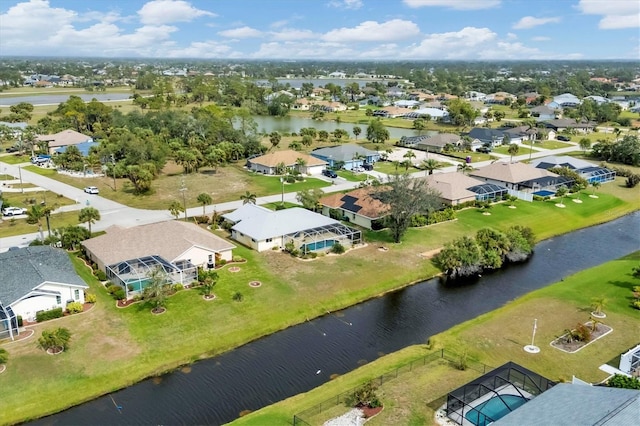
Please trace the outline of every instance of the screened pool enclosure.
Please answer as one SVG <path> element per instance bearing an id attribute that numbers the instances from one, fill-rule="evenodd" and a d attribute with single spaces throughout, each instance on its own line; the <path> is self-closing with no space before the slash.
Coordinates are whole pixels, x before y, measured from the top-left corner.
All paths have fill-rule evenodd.
<path id="1" fill-rule="evenodd" d="M 108 279 L 124 288 L 128 298 L 130 293 L 135 293 L 142 292 L 151 280 L 151 276 L 154 271 L 158 269 L 164 273 L 166 284 L 179 284 L 186 285 L 197 279 L 197 267 L 190 262 L 185 260 L 181 260 L 174 263 L 169 262 L 157 255 L 152 255 L 123 261 L 106 267 L 106 274 Z"/>
<path id="2" fill-rule="evenodd" d="M 347 249 L 362 242 L 362 235 L 361 231 L 339 223 L 321 226 L 309 229 L 285 236 L 284 243 L 293 242 L 294 246 L 304 253 L 323 251 L 329 250 L 334 244 L 339 243 Z"/>
<path id="3" fill-rule="evenodd" d="M 447 398 L 446 415 L 452 420 L 460 425 L 484 426 L 496 421 L 510 412 L 557 384 L 517 364 L 509 362 L 474 380 L 448 394 Z"/>

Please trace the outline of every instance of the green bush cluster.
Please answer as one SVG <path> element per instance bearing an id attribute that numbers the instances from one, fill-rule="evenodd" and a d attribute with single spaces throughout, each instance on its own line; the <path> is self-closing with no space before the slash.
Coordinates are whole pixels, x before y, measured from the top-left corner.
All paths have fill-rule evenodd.
<path id="1" fill-rule="evenodd" d="M 55 309 L 44 311 L 38 311 L 36 314 L 36 320 L 37 322 L 41 322 L 53 319 L 62 317 L 63 315 L 63 309 L 61 308 L 53 308 Z"/>
<path id="2" fill-rule="evenodd" d="M 331 248 L 331 252 L 335 254 L 343 254 L 346 250 L 344 246 L 340 243 L 339 242 L 335 242 L 332 246 Z"/>
<path id="3" fill-rule="evenodd" d="M 75 314 L 83 312 L 83 305 L 79 302 L 72 302 L 67 304 L 67 311 L 71 314 Z"/>
<path id="4" fill-rule="evenodd" d="M 107 288 L 108 293 L 115 299 L 117 300 L 121 300 L 125 298 L 126 294 L 125 290 L 121 287 L 115 284 L 111 283 Z"/>
<path id="5" fill-rule="evenodd" d="M 345 398 L 345 402 L 346 406 L 351 407 L 365 407 L 374 408 L 382 406 L 382 404 L 377 394 L 377 388 L 372 382 L 368 382 L 356 389 L 355 389 L 353 393 L 349 395 Z"/>
<path id="6" fill-rule="evenodd" d="M 98 280 L 103 282 L 107 280 L 107 277 L 105 272 L 101 270 L 97 269 L 94 274 Z"/>
<path id="7" fill-rule="evenodd" d="M 85 302 L 88 303 L 96 303 L 97 299 L 96 295 L 92 293 L 86 293 L 85 296 Z"/>
<path id="8" fill-rule="evenodd" d="M 209 216 L 203 215 L 201 216 L 194 216 L 193 218 L 196 222 L 198 224 L 208 224 L 210 220 Z"/>
<path id="9" fill-rule="evenodd" d="M 627 389 L 640 390 L 640 378 L 634 377 L 628 377 L 624 375 L 616 374 L 607 381 L 607 387 L 622 388 Z"/>
<path id="10" fill-rule="evenodd" d="M 184 288 L 183 284 L 177 283 L 172 286 L 172 291 L 175 292 L 182 291 Z"/>

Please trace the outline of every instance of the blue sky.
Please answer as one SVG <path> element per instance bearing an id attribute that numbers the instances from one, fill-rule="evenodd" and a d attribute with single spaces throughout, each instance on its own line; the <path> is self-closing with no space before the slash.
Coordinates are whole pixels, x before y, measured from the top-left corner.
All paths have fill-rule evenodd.
<path id="1" fill-rule="evenodd" d="M 640 59 L 640 1 L 636 0 L 150 0 L 1 0 L 0 5 L 0 55 L 183 58 L 382 60 L 611 59 Z"/>

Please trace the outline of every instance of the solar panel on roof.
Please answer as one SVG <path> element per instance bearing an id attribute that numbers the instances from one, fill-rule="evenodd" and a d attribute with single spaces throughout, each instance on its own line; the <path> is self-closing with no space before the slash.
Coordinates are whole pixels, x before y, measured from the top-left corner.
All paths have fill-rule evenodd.
<path id="1" fill-rule="evenodd" d="M 343 203 L 341 207 L 345 210 L 347 210 L 353 212 L 358 212 L 362 207 L 355 204 L 358 200 L 358 198 L 352 196 L 346 195 L 340 199 Z"/>

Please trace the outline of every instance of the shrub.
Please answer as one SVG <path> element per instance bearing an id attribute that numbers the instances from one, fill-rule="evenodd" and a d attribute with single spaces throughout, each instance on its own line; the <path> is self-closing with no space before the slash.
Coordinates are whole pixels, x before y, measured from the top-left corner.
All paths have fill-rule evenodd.
<path id="1" fill-rule="evenodd" d="M 436 211 L 431 213 L 427 216 L 427 225 L 438 223 L 455 219 L 456 214 L 454 209 L 450 208 L 445 209 L 440 211 Z"/>
<path id="2" fill-rule="evenodd" d="M 331 248 L 331 252 L 335 254 L 341 254 L 345 252 L 345 247 L 341 244 L 338 242 L 336 242 Z"/>
<path id="3" fill-rule="evenodd" d="M 243 259 L 242 257 L 238 255 L 234 255 L 233 258 L 233 262 L 242 262 L 244 261 L 244 257 Z"/>
<path id="4" fill-rule="evenodd" d="M 235 301 L 239 302 L 243 301 L 244 297 L 242 293 L 238 291 L 237 291 L 232 295 L 232 299 Z"/>
<path id="5" fill-rule="evenodd" d="M 107 290 L 109 294 L 113 294 L 117 291 L 122 289 L 121 287 L 115 284 L 110 284 L 107 288 Z"/>
<path id="6" fill-rule="evenodd" d="M 380 407 L 382 405 L 376 393 L 377 388 L 372 382 L 368 382 L 356 389 L 355 389 L 353 393 L 349 395 L 345 398 L 345 404 L 350 407 L 359 407 L 366 406 L 372 408 Z"/>
<path id="7" fill-rule="evenodd" d="M 72 302 L 68 304 L 67 305 L 67 311 L 71 314 L 76 314 L 82 312 L 83 312 L 83 305 L 79 302 Z"/>
<path id="8" fill-rule="evenodd" d="M 62 317 L 63 316 L 63 312 L 62 308 L 53 308 L 55 309 L 44 311 L 38 311 L 36 314 L 36 320 L 37 322 L 41 322 L 53 319 Z"/>
<path id="9" fill-rule="evenodd" d="M 178 283 L 177 283 L 172 286 L 172 290 L 175 292 L 176 292 L 180 291 L 184 289 L 184 286 L 182 284 Z"/>
<path id="10" fill-rule="evenodd" d="M 126 294 L 124 290 L 125 289 L 120 288 L 112 294 L 115 300 L 122 300 L 126 298 Z"/>
<path id="11" fill-rule="evenodd" d="M 411 217 L 411 222 L 410 226 L 413 227 L 421 227 L 427 225 L 428 222 L 426 217 L 425 216 L 420 214 L 415 215 Z"/>
<path id="12" fill-rule="evenodd" d="M 293 241 L 290 241 L 286 243 L 284 248 L 285 252 L 297 257 L 299 254 L 299 250 L 295 248 L 295 245 Z"/>
<path id="13" fill-rule="evenodd" d="M 205 216 L 195 216 L 193 217 L 197 224 L 208 224 L 210 219 L 208 216 L 204 215 Z"/>
<path id="14" fill-rule="evenodd" d="M 92 293 L 86 293 L 85 296 L 85 302 L 88 303 L 96 303 L 97 299 L 96 295 Z"/>
<path id="15" fill-rule="evenodd" d="M 218 263 L 218 266 L 223 266 L 227 264 L 227 261 L 224 259 L 220 259 Z"/>
<path id="16" fill-rule="evenodd" d="M 459 370 L 463 371 L 467 369 L 468 367 L 468 355 L 467 351 L 463 351 L 462 353 L 457 356 L 456 357 L 453 362 L 454 367 Z"/>
<path id="17" fill-rule="evenodd" d="M 636 309 L 640 310 L 640 299 L 638 300 L 636 300 L 632 302 L 632 307 Z"/>
<path id="18" fill-rule="evenodd" d="M 18 315 L 17 318 L 17 323 L 19 327 L 22 327 L 23 325 L 23 320 L 22 316 Z"/>
<path id="19" fill-rule="evenodd" d="M 608 387 L 629 389 L 640 390 L 640 378 L 634 377 L 629 377 L 622 375 L 616 374 L 606 382 Z"/>
<path id="20" fill-rule="evenodd" d="M 285 182 L 288 183 L 295 183 L 296 181 L 296 180 L 295 176 L 289 175 L 285 177 Z"/>
<path id="21" fill-rule="evenodd" d="M 589 342 L 591 339 L 592 331 L 587 325 L 580 323 L 579 322 L 576 326 L 574 333 L 574 338 L 577 340 L 584 342 Z"/>
<path id="22" fill-rule="evenodd" d="M 102 281 L 102 282 L 107 280 L 107 277 L 105 272 L 101 270 L 97 270 L 95 273 L 96 278 L 100 281 Z"/>
<path id="23" fill-rule="evenodd" d="M 633 188 L 638 185 L 639 182 L 640 184 L 640 175 L 634 174 L 633 174 L 627 178 L 625 182 L 626 187 L 631 188 Z"/>

